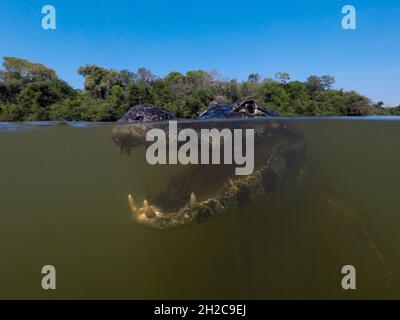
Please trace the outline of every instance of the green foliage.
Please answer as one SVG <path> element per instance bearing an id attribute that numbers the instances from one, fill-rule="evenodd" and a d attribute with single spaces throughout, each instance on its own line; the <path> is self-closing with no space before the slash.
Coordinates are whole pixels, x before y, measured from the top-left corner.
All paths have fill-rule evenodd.
<path id="1" fill-rule="evenodd" d="M 9 82 L 12 80 L 19 80 L 27 82 L 36 81 L 56 80 L 57 76 L 54 70 L 48 68 L 42 64 L 37 63 L 33 63 L 26 60 L 14 57 L 3 57 L 3 66 L 5 70 L 4 76 L 5 82 Z"/>
<path id="2" fill-rule="evenodd" d="M 400 115 L 400 104 L 399 106 L 392 108 L 389 109 L 389 114 L 392 115 Z"/>
<path id="3" fill-rule="evenodd" d="M 0 119 L 11 121 L 34 120 L 50 120 L 50 106 L 64 99 L 76 97 L 76 91 L 65 82 L 58 78 L 55 71 L 41 64 L 30 62 L 26 60 L 13 57 L 4 57 L 3 65 L 4 70 L 0 72 L 0 112 Z"/>
<path id="4" fill-rule="evenodd" d="M 290 81 L 290 75 L 285 72 L 275 73 L 274 80 L 269 78 L 262 80 L 258 73 L 251 73 L 245 82 L 225 79 L 215 70 L 209 73 L 202 70 L 189 71 L 185 74 L 173 71 L 161 79 L 145 68 L 140 68 L 136 71 L 107 69 L 94 65 L 87 65 L 79 68 L 78 73 L 84 77 L 84 90 L 76 90 L 57 77 L 55 71 L 43 65 L 14 57 L 5 57 L 3 63 L 4 70 L 0 70 L 0 121 L 48 120 L 115 121 L 122 117 L 133 105 L 146 103 L 158 105 L 182 118 L 194 118 L 205 109 L 209 102 L 215 99 L 225 103 L 232 103 L 243 97 L 254 97 L 259 104 L 285 116 L 360 116 L 372 114 L 393 114 L 400 115 L 400 107 L 388 109 L 383 107 L 383 102 L 374 104 L 367 98 L 355 92 L 346 92 L 332 89 L 335 79 L 329 75 L 311 76 L 304 82 Z"/>
<path id="5" fill-rule="evenodd" d="M 25 118 L 24 117 L 24 113 L 22 107 L 18 105 L 14 104 L 7 104 L 3 105 L 0 105 L 0 120 L 3 121 L 20 121 Z"/>
<path id="6" fill-rule="evenodd" d="M 104 99 L 109 95 L 111 89 L 114 85 L 119 84 L 120 79 L 118 79 L 118 71 L 112 70 L 108 70 L 98 66 L 94 65 L 87 65 L 78 69 L 78 74 L 79 74 L 85 77 L 85 89 L 91 94 L 93 98 Z"/>
<path id="7" fill-rule="evenodd" d="M 285 84 L 289 82 L 290 81 L 290 77 L 289 73 L 283 72 L 279 72 L 275 74 L 275 79 L 282 84 Z"/>
<path id="8" fill-rule="evenodd" d="M 261 78 L 261 76 L 257 73 L 253 73 L 248 76 L 248 82 L 254 84 L 258 84 L 260 82 Z"/>

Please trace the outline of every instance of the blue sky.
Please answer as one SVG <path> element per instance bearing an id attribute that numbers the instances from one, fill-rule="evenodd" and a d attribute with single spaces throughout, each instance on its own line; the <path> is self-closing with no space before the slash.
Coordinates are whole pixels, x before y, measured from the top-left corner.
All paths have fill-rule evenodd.
<path id="1" fill-rule="evenodd" d="M 91 63 L 110 68 L 135 70 L 143 65 L 162 77 L 170 71 L 185 72 L 192 69 L 217 70 L 226 77 L 243 80 L 252 72 L 258 72 L 265 77 L 271 77 L 278 71 L 288 71 L 294 79 L 303 80 L 311 74 L 333 74 L 337 80 L 336 87 L 357 91 L 370 97 L 375 101 L 383 100 L 387 105 L 400 105 L 400 1 L 396 0 L 306 0 L 290 1 L 248 0 L 244 1 L 198 0 L 107 1 L 59 0 L 0 0 L 0 56 L 16 56 L 43 63 L 55 69 L 60 77 L 75 87 L 82 87 L 83 79 L 75 73 L 79 66 Z M 57 11 L 57 29 L 44 31 L 41 27 L 41 7 L 47 4 L 54 5 Z M 343 30 L 341 26 L 341 8 L 348 3 L 357 8 L 357 30 Z"/>

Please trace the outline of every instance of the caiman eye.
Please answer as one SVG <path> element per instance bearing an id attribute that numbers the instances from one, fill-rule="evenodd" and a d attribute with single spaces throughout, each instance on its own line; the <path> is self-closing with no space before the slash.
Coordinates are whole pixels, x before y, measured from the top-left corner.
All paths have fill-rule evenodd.
<path id="1" fill-rule="evenodd" d="M 253 114 L 255 111 L 255 107 L 253 103 L 247 103 L 245 106 L 246 113 L 247 112 Z"/>

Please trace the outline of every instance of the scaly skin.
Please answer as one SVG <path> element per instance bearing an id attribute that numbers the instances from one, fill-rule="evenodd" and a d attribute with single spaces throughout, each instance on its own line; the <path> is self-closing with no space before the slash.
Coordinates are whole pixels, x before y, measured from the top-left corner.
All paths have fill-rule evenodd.
<path id="1" fill-rule="evenodd" d="M 185 173 L 172 178 L 164 194 L 167 198 L 176 197 L 187 199 L 187 201 L 180 203 L 171 210 L 163 207 L 159 200 L 161 195 L 157 195 L 153 199 L 149 198 L 140 203 L 133 194 L 128 194 L 128 202 L 131 210 L 133 219 L 139 223 L 159 230 L 174 229 L 195 223 L 199 223 L 268 194 L 274 191 L 291 179 L 296 179 L 301 172 L 303 165 L 306 143 L 302 135 L 296 130 L 287 126 L 284 121 L 269 120 L 271 121 L 239 121 L 231 123 L 223 123 L 224 127 L 230 126 L 234 128 L 254 128 L 256 134 L 255 139 L 255 155 L 256 166 L 254 172 L 248 176 L 236 176 L 232 173 L 225 177 L 225 182 L 218 188 L 205 197 L 198 197 L 194 191 L 190 190 L 191 184 L 174 194 L 168 192 L 175 190 L 180 181 L 187 181 L 189 177 L 195 176 L 192 183 L 196 184 L 196 179 L 208 174 L 212 176 L 211 167 L 200 167 L 196 165 L 187 166 Z M 132 147 L 146 143 L 143 138 L 146 131 L 154 127 L 161 128 L 166 127 L 166 123 L 145 124 L 141 123 L 137 126 L 122 124 L 115 127 L 113 133 L 114 141 L 118 141 L 122 151 L 129 153 Z M 204 122 L 192 123 L 181 122 L 180 127 L 193 127 L 196 131 L 211 125 Z M 212 123 L 211 127 L 222 126 L 217 123 Z"/>

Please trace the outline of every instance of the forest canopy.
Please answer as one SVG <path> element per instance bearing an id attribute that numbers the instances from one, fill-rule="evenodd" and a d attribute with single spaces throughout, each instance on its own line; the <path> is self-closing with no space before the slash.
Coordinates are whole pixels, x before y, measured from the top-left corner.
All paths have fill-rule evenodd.
<path id="1" fill-rule="evenodd" d="M 352 116 L 400 114 L 400 106 L 396 108 L 384 108 L 382 102 L 374 103 L 368 98 L 353 91 L 349 92 L 332 88 L 335 82 L 334 77 L 327 75 L 318 76 L 312 75 L 304 82 L 292 81 L 289 74 L 285 72 L 276 73 L 273 78 L 263 78 L 257 73 L 250 74 L 247 80 L 241 81 L 223 78 L 216 70 L 209 72 L 201 70 L 190 71 L 185 74 L 173 71 L 164 77 L 159 77 L 146 68 L 140 68 L 136 71 L 107 69 L 96 65 L 81 66 L 77 71 L 84 79 L 84 90 L 75 89 L 58 77 L 55 71 L 41 64 L 14 57 L 3 57 L 3 68 L 0 72 L 0 121 L 56 120 L 75 121 L 115 121 L 122 117 L 132 106 L 141 103 L 155 104 L 182 118 L 193 118 L 203 111 L 211 101 L 216 99 L 230 104 L 242 97 L 252 97 L 261 105 L 274 111 L 283 116 Z"/>

